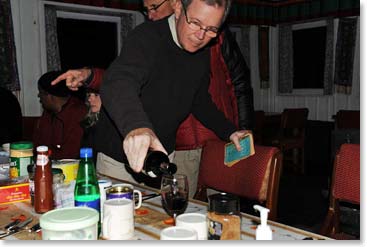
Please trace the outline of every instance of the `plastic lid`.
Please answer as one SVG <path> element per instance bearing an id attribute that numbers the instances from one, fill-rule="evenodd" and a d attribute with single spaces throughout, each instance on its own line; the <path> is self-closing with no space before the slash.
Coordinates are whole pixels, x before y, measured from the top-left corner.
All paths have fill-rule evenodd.
<path id="1" fill-rule="evenodd" d="M 80 157 L 83 158 L 92 158 L 93 156 L 92 148 L 81 148 L 80 151 Z"/>
<path id="2" fill-rule="evenodd" d="M 29 149 L 33 149 L 33 144 L 34 143 L 25 141 L 22 141 L 18 142 L 14 142 L 10 144 L 10 149 L 16 150 Z"/>
<path id="3" fill-rule="evenodd" d="M 48 147 L 46 146 L 39 146 L 36 148 L 37 152 L 47 152 L 48 151 Z"/>
<path id="4" fill-rule="evenodd" d="M 57 231 L 71 231 L 85 228 L 97 223 L 99 220 L 99 215 L 98 211 L 92 208 L 86 207 L 70 207 L 68 208 L 63 208 L 51 210 L 44 214 L 40 218 L 40 224 L 41 228 L 48 230 Z"/>
<path id="5" fill-rule="evenodd" d="M 239 197 L 236 196 L 231 194 L 225 193 L 215 193 L 217 194 L 210 195 L 209 198 L 209 211 L 213 211 L 220 214 L 236 214 L 236 215 L 240 214 L 240 202 Z"/>

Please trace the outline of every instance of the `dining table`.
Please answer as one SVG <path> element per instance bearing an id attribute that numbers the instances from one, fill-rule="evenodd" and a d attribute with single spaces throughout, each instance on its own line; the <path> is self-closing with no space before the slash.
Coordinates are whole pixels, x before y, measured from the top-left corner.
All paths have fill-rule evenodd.
<path id="1" fill-rule="evenodd" d="M 162 206 L 160 194 L 160 190 L 153 188 L 106 176 L 102 174 L 98 174 L 99 179 L 108 179 L 112 181 L 112 184 L 125 183 L 133 184 L 134 189 L 141 191 L 143 197 L 143 201 L 141 207 L 135 210 L 134 219 L 135 234 L 131 240 L 160 240 L 160 232 L 166 228 L 172 226 L 172 222 Z M 30 201 L 0 204 L 0 234 L 4 231 L 4 227 L 11 222 L 17 219 L 24 220 L 29 219 L 30 223 L 15 234 L 0 238 L 2 240 L 42 240 L 42 229 L 34 232 L 31 228 L 39 223 L 39 220 L 42 215 L 36 213 Z M 268 220 L 268 224 L 272 231 L 273 240 L 332 240 L 331 238 L 274 221 Z M 241 240 L 256 240 L 256 229 L 260 222 L 260 218 L 246 213 L 241 212 Z M 190 199 L 186 208 L 185 213 L 199 213 L 207 216 L 208 208 L 208 203 L 194 199 Z"/>

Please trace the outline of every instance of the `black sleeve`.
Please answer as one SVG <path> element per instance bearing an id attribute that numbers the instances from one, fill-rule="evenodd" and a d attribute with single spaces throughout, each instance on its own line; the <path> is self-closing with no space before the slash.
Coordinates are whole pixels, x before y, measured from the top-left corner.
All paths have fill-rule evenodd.
<path id="1" fill-rule="evenodd" d="M 246 62 L 236 41 L 228 27 L 223 29 L 224 35 L 223 43 L 221 47 L 223 57 L 226 64 L 228 68 L 235 91 L 235 94 L 237 99 L 239 122 L 239 127 L 242 129 L 249 129 L 251 130 L 254 126 L 254 115 L 253 94 L 253 90 L 251 84 L 251 77 L 249 68 Z"/>
<path id="2" fill-rule="evenodd" d="M 154 55 L 152 54 L 154 49 L 152 49 L 148 46 L 149 42 L 142 42 L 149 37 L 140 37 L 143 35 L 135 33 L 128 36 L 122 49 L 120 55 L 111 65 L 104 74 L 103 82 L 101 86 L 101 96 L 103 104 L 111 118 L 116 125 L 120 133 L 125 136 L 133 129 L 146 127 L 152 129 L 153 127 L 143 108 L 141 101 L 139 97 L 141 89 L 146 81 L 149 71 L 150 61 Z"/>

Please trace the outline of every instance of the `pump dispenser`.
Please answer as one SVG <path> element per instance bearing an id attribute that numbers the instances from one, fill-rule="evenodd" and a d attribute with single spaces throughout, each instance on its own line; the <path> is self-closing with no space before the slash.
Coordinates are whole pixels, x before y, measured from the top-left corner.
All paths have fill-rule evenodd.
<path id="1" fill-rule="evenodd" d="M 259 225 L 258 226 L 256 230 L 256 240 L 272 240 L 272 232 L 271 228 L 267 225 L 267 221 L 268 213 L 270 210 L 266 208 L 259 205 L 254 205 L 254 209 L 259 211 L 260 213 L 261 224 Z"/>

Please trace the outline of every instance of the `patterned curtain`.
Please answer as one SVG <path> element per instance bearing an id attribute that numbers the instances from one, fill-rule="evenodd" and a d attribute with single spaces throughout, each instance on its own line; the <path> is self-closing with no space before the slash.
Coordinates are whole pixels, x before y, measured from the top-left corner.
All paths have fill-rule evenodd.
<path id="1" fill-rule="evenodd" d="M 327 22 L 326 39 L 325 59 L 324 76 L 324 89 L 323 94 L 326 95 L 330 95 L 332 94 L 333 84 L 333 57 L 334 37 L 334 22 L 332 18 L 329 18 L 325 21 Z"/>
<path id="2" fill-rule="evenodd" d="M 293 85 L 293 45 L 292 32 L 292 28 L 291 24 L 283 24 L 279 26 L 279 58 L 278 65 L 279 63 L 278 71 L 279 69 L 278 78 L 278 93 L 292 93 Z"/>
<path id="3" fill-rule="evenodd" d="M 241 39 L 238 45 L 245 60 L 248 66 L 251 67 L 250 54 L 250 25 L 245 25 L 241 27 L 241 36 L 240 34 Z"/>
<path id="4" fill-rule="evenodd" d="M 11 9 L 10 0 L 0 0 L 0 86 L 8 89 L 12 91 L 20 90 L 20 85 L 17 65 L 16 56 L 16 49 L 14 39 L 13 27 Z"/>
<path id="5" fill-rule="evenodd" d="M 60 70 L 61 70 L 61 64 L 60 59 L 58 42 L 57 35 L 57 17 L 56 10 L 55 6 L 45 5 L 45 25 L 46 39 L 47 61 L 47 71 Z"/>
<path id="6" fill-rule="evenodd" d="M 260 88 L 263 89 L 267 89 L 270 87 L 269 82 L 269 27 L 267 26 L 260 26 L 258 30 L 258 46 L 259 62 L 260 82 Z"/>
<path id="7" fill-rule="evenodd" d="M 354 56 L 356 40 L 357 18 L 340 18 L 339 23 L 336 46 L 335 69 L 335 77 L 334 82 L 336 86 L 336 90 L 338 93 L 351 94 L 353 74 Z"/>

